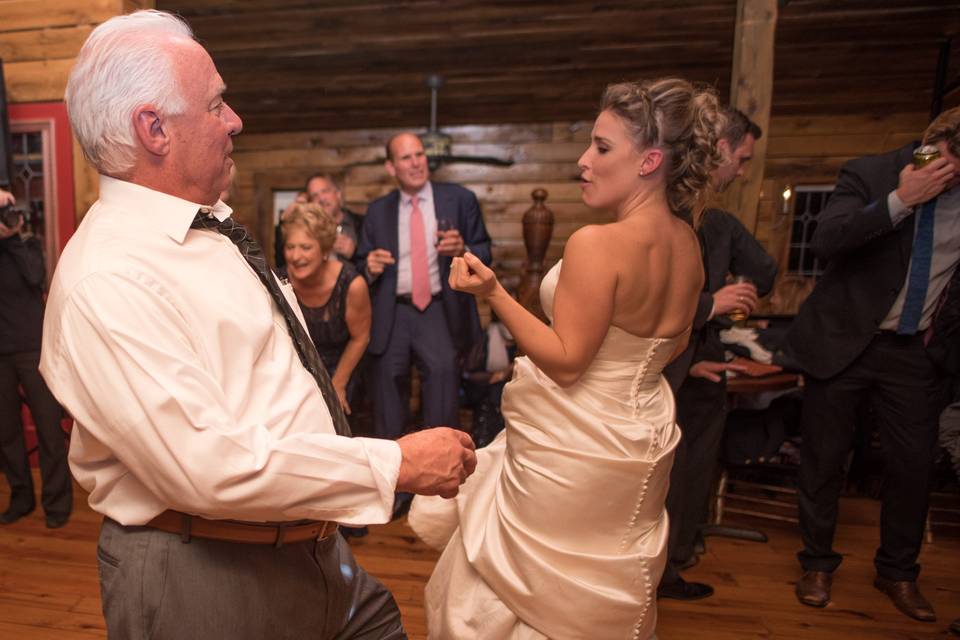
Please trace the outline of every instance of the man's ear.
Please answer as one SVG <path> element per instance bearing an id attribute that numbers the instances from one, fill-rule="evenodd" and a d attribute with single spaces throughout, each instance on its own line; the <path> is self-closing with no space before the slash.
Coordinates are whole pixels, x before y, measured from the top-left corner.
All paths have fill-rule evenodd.
<path id="1" fill-rule="evenodd" d="M 719 138 L 717 142 L 717 148 L 722 158 L 724 164 L 728 163 L 732 160 L 733 150 L 729 142 L 724 138 Z"/>
<path id="2" fill-rule="evenodd" d="M 396 178 L 396 170 L 394 165 L 392 161 L 388 159 L 384 163 L 384 167 L 387 172 L 392 178 Z"/>
<path id="3" fill-rule="evenodd" d="M 164 128 L 164 123 L 159 113 L 153 105 L 145 104 L 137 107 L 133 113 L 133 125 L 135 134 L 145 150 L 151 154 L 159 156 L 168 155 L 170 148 L 170 139 Z"/>
<path id="4" fill-rule="evenodd" d="M 640 171 L 640 175 L 643 176 L 649 175 L 656 171 L 661 165 L 663 161 L 664 155 L 662 150 L 657 148 L 652 148 L 645 151 L 643 159 L 641 162 Z"/>

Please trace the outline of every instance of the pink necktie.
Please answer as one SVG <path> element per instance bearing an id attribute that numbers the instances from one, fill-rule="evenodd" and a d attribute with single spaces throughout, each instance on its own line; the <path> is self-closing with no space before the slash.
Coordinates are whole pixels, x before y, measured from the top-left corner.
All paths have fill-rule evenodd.
<path id="1" fill-rule="evenodd" d="M 412 288 L 411 297 L 414 306 L 422 311 L 431 303 L 431 297 L 428 261 L 423 216 L 418 204 L 419 197 L 415 196 L 411 200 L 412 207 L 410 219 L 410 247 L 411 281 Z"/>

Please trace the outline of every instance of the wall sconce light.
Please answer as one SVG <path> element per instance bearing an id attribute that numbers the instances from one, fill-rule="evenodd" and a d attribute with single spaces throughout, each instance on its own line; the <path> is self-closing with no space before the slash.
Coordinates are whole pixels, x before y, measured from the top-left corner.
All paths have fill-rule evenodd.
<path id="1" fill-rule="evenodd" d="M 787 186 L 782 193 L 782 210 L 783 214 L 789 213 L 789 204 L 791 199 L 793 195 L 793 192 L 790 186 Z"/>

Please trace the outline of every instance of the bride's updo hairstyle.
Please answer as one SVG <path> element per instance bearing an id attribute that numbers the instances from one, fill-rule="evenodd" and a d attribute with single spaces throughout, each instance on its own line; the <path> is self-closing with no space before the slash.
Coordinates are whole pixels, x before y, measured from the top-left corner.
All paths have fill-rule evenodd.
<path id="1" fill-rule="evenodd" d="M 717 148 L 718 134 L 723 122 L 716 95 L 710 87 L 696 86 L 678 77 L 654 80 L 614 84 L 607 87 L 602 100 L 602 110 L 614 113 L 624 121 L 638 149 L 659 148 L 665 153 L 662 167 L 666 170 L 666 193 L 669 205 L 674 214 L 685 218 L 692 213 L 695 221 L 702 208 L 710 181 L 710 172 L 721 164 L 722 158 Z"/>

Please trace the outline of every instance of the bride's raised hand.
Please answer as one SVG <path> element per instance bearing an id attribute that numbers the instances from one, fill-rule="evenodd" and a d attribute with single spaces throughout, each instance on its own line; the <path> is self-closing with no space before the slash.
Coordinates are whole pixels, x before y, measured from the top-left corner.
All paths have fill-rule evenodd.
<path id="1" fill-rule="evenodd" d="M 480 298 L 486 298 L 495 292 L 498 282 L 493 270 L 488 267 L 476 256 L 468 252 L 462 257 L 453 258 L 449 278 L 449 285 L 455 290 L 472 294 Z"/>

